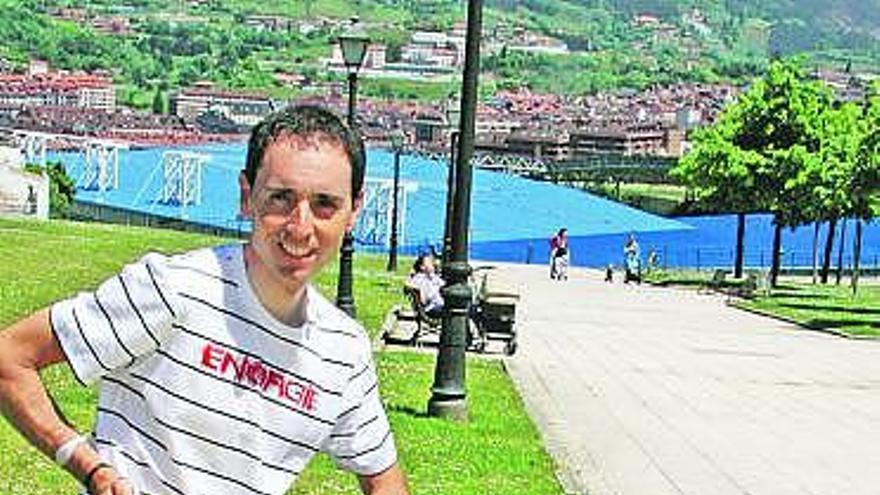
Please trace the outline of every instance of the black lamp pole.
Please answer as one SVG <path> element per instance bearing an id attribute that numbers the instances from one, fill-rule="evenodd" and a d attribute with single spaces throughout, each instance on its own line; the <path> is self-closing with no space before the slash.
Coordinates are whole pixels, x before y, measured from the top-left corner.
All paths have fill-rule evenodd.
<path id="1" fill-rule="evenodd" d="M 472 171 L 470 162 L 473 155 L 479 66 L 479 46 L 481 35 L 482 0 L 469 0 L 465 63 L 462 88 L 460 132 L 458 141 L 452 226 L 452 238 L 451 261 L 444 273 L 448 278 L 442 293 L 445 301 L 440 340 L 431 397 L 428 403 L 428 415 L 462 420 L 468 418 L 465 385 L 465 355 L 472 291 L 467 281 L 471 270 L 468 261 L 468 235 Z"/>
<path id="2" fill-rule="evenodd" d="M 349 94 L 347 120 L 349 125 L 353 130 L 356 126 L 357 76 L 357 72 L 363 62 L 370 39 L 358 29 L 357 20 L 353 19 L 351 28 L 344 34 L 339 37 L 339 41 L 345 65 L 348 70 L 348 90 Z M 354 237 L 352 231 L 346 231 L 343 237 L 340 253 L 339 270 L 336 305 L 354 319 L 356 315 L 356 308 L 353 295 L 353 272 L 352 268 L 354 248 Z"/>
<path id="3" fill-rule="evenodd" d="M 392 137 L 392 144 L 394 151 L 394 162 L 392 202 L 392 215 L 391 230 L 389 244 L 389 255 L 386 270 L 394 273 L 397 269 L 398 229 L 398 195 L 400 175 L 400 158 L 402 147 L 402 137 L 398 131 Z"/>
<path id="4" fill-rule="evenodd" d="M 444 272 L 444 277 L 448 277 L 445 271 L 451 260 L 452 238 L 452 224 L 455 187 L 455 153 L 459 129 L 458 128 L 460 119 L 460 109 L 454 109 L 454 105 L 460 104 L 456 101 L 449 101 L 447 104 L 447 120 L 451 128 L 450 137 L 450 158 L 447 179 L 446 213 L 443 240 L 442 265 Z"/>

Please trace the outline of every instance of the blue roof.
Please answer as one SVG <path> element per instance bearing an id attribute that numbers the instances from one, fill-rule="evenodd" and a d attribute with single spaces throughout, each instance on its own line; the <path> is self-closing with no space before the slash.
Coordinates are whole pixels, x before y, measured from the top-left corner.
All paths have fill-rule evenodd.
<path id="1" fill-rule="evenodd" d="M 690 230 L 690 225 L 654 215 L 571 188 L 496 172 L 474 169 L 469 240 L 474 243 L 531 239 L 546 239 L 561 227 L 568 227 L 570 236 L 582 236 L 634 232 Z M 244 143 L 176 148 L 133 150 L 121 154 L 119 189 L 103 192 L 79 189 L 76 194 L 78 199 L 115 205 L 165 216 L 190 220 L 228 228 L 241 228 L 242 222 L 238 219 L 239 195 L 237 177 L 244 163 L 246 148 Z M 418 189 L 409 195 L 405 214 L 407 245 L 438 244 L 442 238 L 445 210 L 447 164 L 410 155 L 403 155 L 401 161 L 401 180 L 416 183 Z M 211 155 L 204 170 L 202 204 L 183 207 L 158 202 L 163 180 L 160 166 L 163 152 L 170 149 L 190 151 Z M 368 154 L 368 177 L 391 178 L 393 173 L 393 153 L 373 148 Z M 82 174 L 83 162 L 81 155 L 61 154 L 70 174 L 77 181 Z"/>
<path id="2" fill-rule="evenodd" d="M 575 189 L 484 170 L 474 170 L 470 231 L 470 258 L 483 260 L 547 262 L 549 237 L 561 227 L 569 228 L 571 260 L 578 265 L 601 266 L 620 263 L 623 243 L 628 232 L 638 232 L 643 256 L 652 249 L 661 255 L 663 265 L 699 267 L 728 266 L 732 263 L 736 217 L 730 215 L 683 218 L 678 221 L 655 216 Z M 119 189 L 105 192 L 78 189 L 76 196 L 81 200 L 108 204 L 175 218 L 183 216 L 189 220 L 232 229 L 249 228 L 249 224 L 238 219 L 239 195 L 237 177 L 245 158 L 245 144 L 239 143 L 174 149 L 210 154 L 210 159 L 205 169 L 202 204 L 184 208 L 157 202 L 162 185 L 161 157 L 164 151 L 172 148 L 129 151 L 121 154 Z M 441 244 L 445 212 L 447 164 L 404 155 L 401 161 L 401 179 L 417 184 L 418 189 L 409 196 L 405 214 L 407 239 L 402 251 L 412 253 Z M 767 267 L 772 237 L 772 218 L 768 215 L 750 215 L 747 222 L 745 258 L 748 266 Z M 812 225 L 782 232 L 786 266 L 807 266 L 811 265 Z M 865 225 L 863 245 L 863 264 L 876 266 L 880 257 L 880 222 Z M 368 177 L 392 178 L 393 155 L 383 150 L 370 150 L 368 154 Z M 80 154 L 60 154 L 75 181 L 82 175 L 83 159 Z M 851 260 L 852 242 L 846 239 L 844 261 Z M 357 249 L 383 250 L 384 246 L 361 246 Z M 823 225 L 820 235 L 823 240 L 827 228 Z"/>

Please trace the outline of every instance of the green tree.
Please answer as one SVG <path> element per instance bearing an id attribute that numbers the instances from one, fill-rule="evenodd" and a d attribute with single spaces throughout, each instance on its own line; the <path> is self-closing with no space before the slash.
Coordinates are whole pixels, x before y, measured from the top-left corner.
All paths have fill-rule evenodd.
<path id="1" fill-rule="evenodd" d="M 49 206 L 50 216 L 54 218 L 64 218 L 68 216 L 70 207 L 73 201 L 75 190 L 75 183 L 69 176 L 63 166 L 60 162 L 53 162 L 48 164 L 44 167 L 37 164 L 26 164 L 25 170 L 29 172 L 41 174 L 45 173 L 48 174 L 50 181 L 50 202 Z"/>
<path id="2" fill-rule="evenodd" d="M 732 211 L 737 214 L 737 225 L 734 267 L 734 277 L 742 278 L 744 256 L 745 214 L 755 211 L 757 191 L 755 187 L 754 172 L 759 166 L 763 158 L 759 153 L 736 146 L 733 141 L 737 131 L 737 117 L 739 108 L 735 106 L 725 111 L 714 125 L 697 131 L 693 138 L 693 149 L 669 172 L 674 179 L 686 185 L 693 191 L 698 202 L 711 209 Z"/>
<path id="3" fill-rule="evenodd" d="M 781 262 L 781 230 L 785 227 L 794 227 L 810 220 L 811 198 L 811 182 L 797 179 L 805 168 L 821 166 L 820 150 L 823 132 L 822 119 L 833 103 L 830 89 L 821 82 L 809 79 L 799 60 L 772 61 L 765 77 L 753 84 L 740 100 L 742 105 L 741 126 L 733 142 L 740 148 L 757 152 L 764 158 L 755 171 L 755 183 L 762 196 L 761 206 L 774 215 L 774 233 L 770 279 L 772 285 L 776 286 Z"/>
<path id="4" fill-rule="evenodd" d="M 765 77 L 757 81 L 731 106 L 725 110 L 715 127 L 696 137 L 696 149 L 682 160 L 675 173 L 681 181 L 692 186 L 705 201 L 735 211 L 741 215 L 747 211 L 764 210 L 773 214 L 774 228 L 770 282 L 776 286 L 781 262 L 781 228 L 800 225 L 809 219 L 812 183 L 802 176 L 802 171 L 819 167 L 823 116 L 831 107 L 831 92 L 824 84 L 808 79 L 798 60 L 772 62 Z M 738 223 L 738 245 L 744 228 L 744 216 Z M 741 253 L 739 247 L 736 265 L 741 265 Z"/>
<path id="5" fill-rule="evenodd" d="M 157 85 L 155 91 L 152 102 L 152 110 L 154 114 L 167 115 L 169 106 L 167 92 L 167 83 L 164 82 Z"/>
<path id="6" fill-rule="evenodd" d="M 827 283 L 836 228 L 838 221 L 850 212 L 853 205 L 850 193 L 853 168 L 857 160 L 858 149 L 862 133 L 860 122 L 860 110 L 854 104 L 844 104 L 838 108 L 827 111 L 823 117 L 823 126 L 820 150 L 821 160 L 813 166 L 802 170 L 796 181 L 813 189 L 810 215 L 816 222 L 817 227 L 814 234 L 814 263 L 816 257 L 818 226 L 820 222 L 828 222 L 829 229 L 826 238 L 821 276 L 822 283 Z"/>
<path id="7" fill-rule="evenodd" d="M 857 293 L 858 286 L 862 236 L 862 221 L 868 221 L 879 214 L 875 196 L 880 193 L 880 82 L 875 82 L 867 94 L 860 121 L 864 124 L 863 132 L 858 147 L 858 153 L 857 158 L 853 164 L 853 170 L 850 179 L 850 189 L 852 201 L 851 213 L 856 219 L 856 228 L 852 285 L 853 295 Z"/>

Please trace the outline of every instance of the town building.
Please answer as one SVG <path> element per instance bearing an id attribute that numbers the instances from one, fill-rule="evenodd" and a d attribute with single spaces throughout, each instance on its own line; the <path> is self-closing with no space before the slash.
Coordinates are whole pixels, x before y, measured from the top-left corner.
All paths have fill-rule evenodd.
<path id="1" fill-rule="evenodd" d="M 568 159 L 570 154 L 570 135 L 568 131 L 563 129 L 541 128 L 543 129 L 524 129 L 511 132 L 506 139 L 506 144 L 508 152 L 540 159 L 547 159 L 555 161 L 563 161 Z"/>
<path id="2" fill-rule="evenodd" d="M 91 25 L 96 31 L 111 35 L 129 35 L 133 33 L 130 19 L 125 16 L 111 15 L 113 16 L 95 16 L 90 22 Z"/>
<path id="3" fill-rule="evenodd" d="M 463 65 L 464 57 L 464 40 L 456 36 L 441 32 L 418 31 L 413 33 L 410 42 L 401 48 L 401 62 L 415 66 L 452 68 L 458 68 Z"/>
<path id="4" fill-rule="evenodd" d="M 259 31 L 289 31 L 296 26 L 296 22 L 292 19 L 287 17 L 270 15 L 250 15 L 245 20 L 245 24 Z"/>
<path id="5" fill-rule="evenodd" d="M 364 75 L 411 78 L 421 79 L 425 77 L 449 77 L 463 66 L 465 40 L 455 28 L 451 33 L 419 31 L 413 33 L 409 42 L 401 48 L 399 60 L 389 61 L 387 54 L 387 46 L 380 44 L 370 44 L 359 72 Z M 328 69 L 335 72 L 347 71 L 339 44 L 333 44 L 331 56 L 327 61 Z"/>
<path id="6" fill-rule="evenodd" d="M 627 126 L 623 127 L 583 128 L 572 131 L 570 138 L 570 152 L 573 157 L 609 154 L 625 156 L 643 156 L 676 157 L 681 155 L 684 131 L 672 128 L 662 128 L 658 126 Z"/>
<path id="7" fill-rule="evenodd" d="M 241 126 L 253 126 L 273 110 L 273 102 L 268 96 L 254 92 L 228 90 L 215 88 L 209 83 L 200 83 L 193 87 L 182 89 L 171 95 L 170 100 L 170 112 L 175 115 L 187 121 L 194 122 L 200 116 L 210 111 L 220 115 Z"/>
<path id="8" fill-rule="evenodd" d="M 115 110 L 115 89 L 109 75 L 96 74 L 53 72 L 44 71 L 41 64 L 33 63 L 28 74 L 0 74 L 0 106 L 7 108 L 25 108 L 37 106 L 52 106 L 100 109 L 111 111 Z"/>
<path id="9" fill-rule="evenodd" d="M 446 140 L 448 139 L 450 128 L 446 119 L 441 113 L 428 110 L 415 115 L 413 119 L 414 133 L 414 144 L 428 147 L 437 148 L 443 147 Z"/>
<path id="10" fill-rule="evenodd" d="M 381 70 L 385 68 L 386 64 L 386 46 L 382 44 L 377 44 L 371 43 L 367 48 L 361 68 L 363 70 Z M 328 62 L 328 67 L 337 71 L 346 70 L 344 60 L 341 49 L 338 43 L 334 43 L 333 46 L 331 56 Z"/>

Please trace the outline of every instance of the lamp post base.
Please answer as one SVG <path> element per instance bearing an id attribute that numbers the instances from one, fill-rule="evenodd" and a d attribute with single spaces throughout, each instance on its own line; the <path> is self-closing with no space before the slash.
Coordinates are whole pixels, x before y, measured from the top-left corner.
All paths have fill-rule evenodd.
<path id="1" fill-rule="evenodd" d="M 468 412 L 466 398 L 438 398 L 432 397 L 428 403 L 428 415 L 432 417 L 437 417 L 449 419 L 460 422 L 464 422 L 468 420 Z"/>

